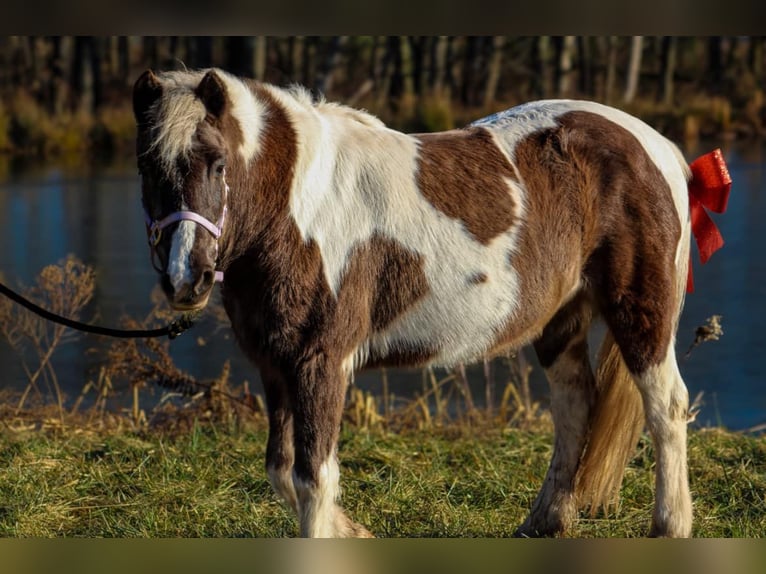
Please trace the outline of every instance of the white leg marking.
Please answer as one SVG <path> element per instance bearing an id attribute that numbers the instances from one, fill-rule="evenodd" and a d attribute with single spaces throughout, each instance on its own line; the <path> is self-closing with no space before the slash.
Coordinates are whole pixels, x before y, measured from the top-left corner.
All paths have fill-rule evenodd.
<path id="1" fill-rule="evenodd" d="M 656 488 L 654 516 L 650 534 L 660 536 L 687 537 L 691 535 L 692 523 L 692 506 L 688 480 L 686 439 L 687 431 L 688 392 L 679 372 L 672 342 L 666 358 L 660 365 L 651 367 L 642 375 L 635 379 L 642 394 L 648 427 L 654 442 L 656 454 Z"/>
<path id="2" fill-rule="evenodd" d="M 291 469 L 280 469 L 269 466 L 267 472 L 271 485 L 276 494 L 286 501 L 293 511 L 298 512 L 298 507 L 297 496 L 293 482 Z"/>
<path id="3" fill-rule="evenodd" d="M 167 270 L 170 280 L 175 290 L 179 291 L 184 284 L 191 284 L 193 280 L 191 269 L 190 257 L 194 242 L 196 230 L 196 224 L 191 221 L 181 221 L 178 226 L 172 237 L 171 246 Z"/>
<path id="4" fill-rule="evenodd" d="M 293 482 L 297 495 L 301 535 L 302 537 L 321 538 L 327 538 L 337 536 L 336 521 L 339 511 L 335 502 L 339 493 L 339 467 L 336 459 L 334 454 L 320 466 L 316 485 L 305 482 L 293 474 Z"/>

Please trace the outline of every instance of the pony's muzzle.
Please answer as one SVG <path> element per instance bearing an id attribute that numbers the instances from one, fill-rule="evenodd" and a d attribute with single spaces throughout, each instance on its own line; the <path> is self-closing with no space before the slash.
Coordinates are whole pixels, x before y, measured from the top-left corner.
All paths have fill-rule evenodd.
<path id="1" fill-rule="evenodd" d="M 164 273 L 161 280 L 162 287 L 171 306 L 176 310 L 196 310 L 205 306 L 208 300 L 215 282 L 215 269 L 211 266 L 206 266 L 198 271 L 193 282 L 188 282 L 181 285 L 176 289 L 170 279 L 168 274 Z"/>

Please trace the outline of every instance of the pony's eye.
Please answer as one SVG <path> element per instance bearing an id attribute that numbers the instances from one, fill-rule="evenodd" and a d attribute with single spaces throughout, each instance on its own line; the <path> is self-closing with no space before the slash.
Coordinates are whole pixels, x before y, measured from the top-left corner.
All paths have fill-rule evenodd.
<path id="1" fill-rule="evenodd" d="M 218 163 L 215 168 L 215 174 L 219 176 L 223 175 L 225 167 L 225 164 L 221 163 Z"/>

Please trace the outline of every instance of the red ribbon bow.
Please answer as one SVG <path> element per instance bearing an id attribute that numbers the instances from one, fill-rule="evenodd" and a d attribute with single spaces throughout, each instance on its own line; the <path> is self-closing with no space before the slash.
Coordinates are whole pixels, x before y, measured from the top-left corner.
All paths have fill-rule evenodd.
<path id="1" fill-rule="evenodd" d="M 726 210 L 732 181 L 720 149 L 717 149 L 696 159 L 690 166 L 692 173 L 692 178 L 689 184 L 689 201 L 692 232 L 695 238 L 699 251 L 702 264 L 706 263 L 712 254 L 723 246 L 724 242 L 723 237 L 713 221 L 705 210 L 706 208 L 717 213 L 722 213 Z M 687 282 L 687 292 L 691 293 L 694 289 L 691 260 L 690 254 Z"/>

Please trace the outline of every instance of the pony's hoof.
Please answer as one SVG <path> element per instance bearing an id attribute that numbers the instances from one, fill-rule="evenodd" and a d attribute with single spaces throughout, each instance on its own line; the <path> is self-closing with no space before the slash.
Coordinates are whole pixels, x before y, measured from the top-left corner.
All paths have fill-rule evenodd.
<path id="1" fill-rule="evenodd" d="M 338 535 L 345 538 L 376 538 L 373 534 L 363 526 L 344 515 L 341 518 L 337 523 Z"/>

